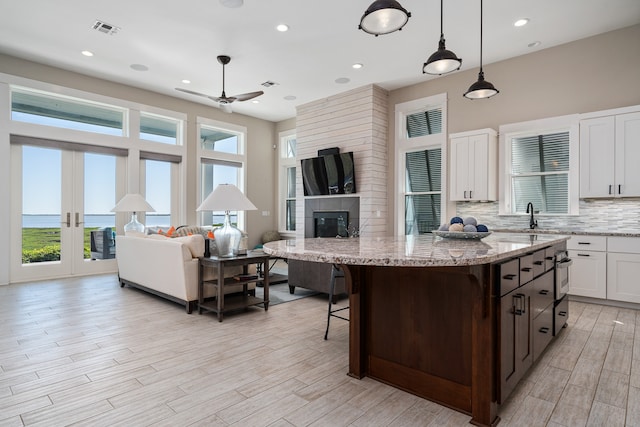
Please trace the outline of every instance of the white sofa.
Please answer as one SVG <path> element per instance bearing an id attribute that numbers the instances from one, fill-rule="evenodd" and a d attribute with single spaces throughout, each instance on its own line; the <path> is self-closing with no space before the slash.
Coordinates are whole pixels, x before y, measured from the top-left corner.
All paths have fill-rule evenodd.
<path id="1" fill-rule="evenodd" d="M 198 233 L 190 236 L 171 238 L 158 235 L 143 236 L 116 236 L 116 257 L 119 273 L 119 280 L 121 287 L 127 285 L 142 289 L 186 306 L 187 314 L 197 307 L 198 296 L 199 259 L 204 253 L 204 237 Z M 224 286 L 225 294 L 242 292 L 242 284 L 233 286 Z M 204 276 L 205 280 L 216 278 L 217 272 L 215 268 L 205 268 Z M 215 286 L 205 285 L 204 289 L 205 298 L 211 298 L 215 296 Z M 225 276 L 229 277 L 242 272 L 242 267 L 225 269 Z M 255 284 L 248 287 L 251 293 L 255 292 Z"/>

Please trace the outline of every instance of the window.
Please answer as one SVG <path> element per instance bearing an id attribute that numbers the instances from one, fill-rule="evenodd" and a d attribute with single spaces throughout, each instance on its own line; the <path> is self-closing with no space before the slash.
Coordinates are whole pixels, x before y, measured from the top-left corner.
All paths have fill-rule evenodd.
<path id="1" fill-rule="evenodd" d="M 395 201 L 397 218 L 405 220 L 396 221 L 396 234 L 417 234 L 428 233 L 438 228 L 445 213 L 446 203 L 443 203 L 442 195 L 446 193 L 446 133 L 446 95 L 443 94 L 396 105 L 396 137 L 395 154 L 397 161 L 397 188 L 401 189 Z"/>
<path id="2" fill-rule="evenodd" d="M 296 135 L 291 131 L 280 133 L 279 180 L 279 204 L 278 208 L 279 214 L 279 230 L 284 231 L 295 231 L 296 227 Z"/>
<path id="3" fill-rule="evenodd" d="M 239 136 L 237 133 L 207 126 L 201 126 L 200 133 L 201 149 L 206 150 L 234 154 L 241 154 L 239 140 Z"/>
<path id="4" fill-rule="evenodd" d="M 167 118 L 146 113 L 140 113 L 140 139 L 163 143 L 176 145 L 178 142 L 179 129 L 180 121 L 175 119 Z"/>
<path id="5" fill-rule="evenodd" d="M 219 184 L 232 184 L 236 186 L 245 194 L 246 162 L 245 148 L 246 128 L 203 118 L 198 118 L 199 143 L 200 183 L 200 202 L 206 198 Z M 206 225 L 221 225 L 224 219 L 225 212 L 212 212 L 204 211 L 199 213 L 201 224 Z M 230 212 L 230 218 L 232 223 L 242 230 L 246 231 L 245 212 Z"/>
<path id="6" fill-rule="evenodd" d="M 441 154 L 441 148 L 406 153 L 405 212 L 405 234 L 421 234 L 430 232 L 440 227 L 441 197 L 441 188 L 442 178 L 441 167 L 442 163 Z"/>
<path id="7" fill-rule="evenodd" d="M 125 109 L 100 104 L 64 96 L 44 93 L 22 89 L 13 89 L 11 93 L 11 119 L 17 121 L 104 134 L 121 136 L 125 134 L 124 123 Z"/>
<path id="8" fill-rule="evenodd" d="M 500 128 L 504 157 L 507 161 L 503 180 L 505 197 L 501 199 L 501 214 L 526 214 L 527 203 L 533 203 L 535 213 L 546 215 L 560 215 L 577 214 L 578 201 L 577 152 L 577 124 L 572 123 L 570 117 L 565 119 L 557 118 L 504 126 Z"/>

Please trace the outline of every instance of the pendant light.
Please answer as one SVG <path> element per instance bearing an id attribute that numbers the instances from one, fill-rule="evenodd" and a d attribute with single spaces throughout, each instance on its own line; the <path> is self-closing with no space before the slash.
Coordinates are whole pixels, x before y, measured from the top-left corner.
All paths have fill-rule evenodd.
<path id="1" fill-rule="evenodd" d="M 395 0 L 375 0 L 364 13 L 362 17 L 358 28 L 367 33 L 377 36 L 383 34 L 387 34 L 401 29 L 408 21 L 412 14 L 405 9 Z"/>
<path id="2" fill-rule="evenodd" d="M 441 34 L 437 51 L 431 55 L 423 65 L 423 74 L 441 75 L 461 69 L 462 59 L 458 58 L 453 52 L 446 49 L 443 31 L 443 0 L 441 0 Z"/>
<path id="3" fill-rule="evenodd" d="M 492 83 L 485 81 L 482 63 L 482 48 L 483 26 L 482 20 L 483 8 L 483 1 L 481 0 L 481 10 L 480 16 L 481 20 L 480 25 L 480 70 L 478 76 L 478 81 L 472 84 L 469 89 L 463 96 L 469 99 L 478 99 L 489 98 L 499 93 Z"/>

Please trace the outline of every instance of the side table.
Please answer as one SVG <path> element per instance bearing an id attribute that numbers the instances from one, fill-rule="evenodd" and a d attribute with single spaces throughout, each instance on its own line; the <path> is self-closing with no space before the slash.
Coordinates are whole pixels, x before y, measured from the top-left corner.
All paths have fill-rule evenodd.
<path id="1" fill-rule="evenodd" d="M 252 277 L 248 276 L 248 266 L 252 264 L 262 264 L 262 271 L 268 271 L 269 255 L 262 252 L 254 254 L 249 251 L 247 255 L 232 257 L 202 257 L 199 261 L 198 309 L 200 315 L 205 310 L 217 313 L 218 321 L 223 322 L 223 313 L 243 309 L 253 305 L 263 304 L 266 312 L 268 310 L 269 300 L 269 275 L 265 274 L 262 278 L 258 275 Z M 248 294 L 248 284 L 253 282 L 260 282 L 264 284 L 264 299 L 257 298 Z M 224 277 L 224 269 L 231 266 L 243 266 L 243 274 L 248 277 L 240 280 L 234 277 Z M 213 284 L 216 288 L 216 302 L 204 300 L 204 283 Z M 204 281 L 204 266 L 212 266 L 217 267 L 218 276 L 215 280 Z M 224 285 L 243 285 L 242 295 L 224 295 Z"/>

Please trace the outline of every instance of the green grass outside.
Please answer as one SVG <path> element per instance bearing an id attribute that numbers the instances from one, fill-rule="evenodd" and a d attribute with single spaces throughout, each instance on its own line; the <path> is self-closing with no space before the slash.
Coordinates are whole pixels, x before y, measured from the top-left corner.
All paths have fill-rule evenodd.
<path id="1" fill-rule="evenodd" d="M 22 228 L 22 262 L 27 263 L 47 261 L 54 261 L 60 259 L 60 228 Z M 84 255 L 85 259 L 90 258 L 90 232 L 99 228 L 84 228 Z"/>

